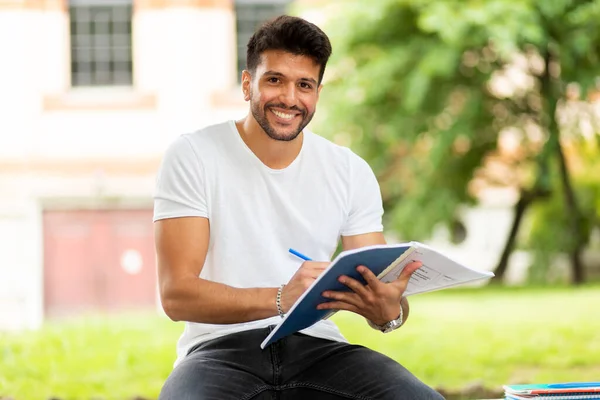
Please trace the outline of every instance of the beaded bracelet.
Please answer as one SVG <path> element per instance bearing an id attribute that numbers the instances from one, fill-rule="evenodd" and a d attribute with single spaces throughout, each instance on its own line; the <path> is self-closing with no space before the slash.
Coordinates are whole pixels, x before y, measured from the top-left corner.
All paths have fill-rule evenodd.
<path id="1" fill-rule="evenodd" d="M 285 314 L 281 306 L 281 299 L 283 288 L 287 285 L 283 284 L 279 287 L 279 288 L 277 292 L 276 302 L 277 310 L 281 318 L 283 318 Z"/>

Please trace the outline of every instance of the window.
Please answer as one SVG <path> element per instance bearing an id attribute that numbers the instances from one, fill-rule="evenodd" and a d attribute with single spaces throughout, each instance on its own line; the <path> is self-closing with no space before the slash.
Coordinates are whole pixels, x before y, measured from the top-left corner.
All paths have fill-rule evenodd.
<path id="1" fill-rule="evenodd" d="M 69 0 L 71 52 L 71 83 L 72 87 L 91 86 L 109 86 L 132 85 L 132 7 L 131 0 Z"/>
<path id="2" fill-rule="evenodd" d="M 235 0 L 237 46 L 237 73 L 238 81 L 240 81 L 242 72 L 246 67 L 246 47 L 250 38 L 258 27 L 263 23 L 273 18 L 286 13 L 288 6 L 292 0 Z"/>

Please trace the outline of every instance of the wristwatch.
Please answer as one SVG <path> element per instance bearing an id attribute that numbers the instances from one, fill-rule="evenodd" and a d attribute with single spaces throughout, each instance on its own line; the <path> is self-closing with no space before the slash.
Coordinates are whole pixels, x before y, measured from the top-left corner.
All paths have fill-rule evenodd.
<path id="1" fill-rule="evenodd" d="M 372 328 L 378 330 L 379 330 L 384 333 L 388 333 L 393 331 L 394 330 L 399 328 L 403 323 L 403 311 L 401 306 L 400 308 L 400 314 L 398 318 L 394 320 L 392 320 L 382 325 L 378 325 L 368 320 L 367 321 Z"/>

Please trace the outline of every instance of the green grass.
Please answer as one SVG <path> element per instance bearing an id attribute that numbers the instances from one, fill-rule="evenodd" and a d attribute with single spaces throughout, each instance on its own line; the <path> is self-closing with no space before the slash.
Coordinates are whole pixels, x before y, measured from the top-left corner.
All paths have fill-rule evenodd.
<path id="1" fill-rule="evenodd" d="M 394 358 L 430 385 L 455 390 L 473 383 L 481 383 L 490 388 L 497 388 L 506 383 L 594 380 L 600 379 L 600 287 L 585 288 L 465 290 L 441 292 L 412 297 L 410 322 L 395 335 L 375 335 L 352 315 L 342 314 L 336 319 L 350 342 L 365 344 Z"/>
<path id="2" fill-rule="evenodd" d="M 430 385 L 455 390 L 476 382 L 491 388 L 499 388 L 505 383 L 592 380 L 600 378 L 600 286 L 589 286 L 581 288 L 506 288 L 450 290 L 411 297 L 411 313 L 409 323 L 399 331 L 386 335 L 373 331 L 358 317 L 348 313 L 338 313 L 334 318 L 350 341 L 368 346 L 397 360 Z M 0 397 L 9 396 L 17 400 L 60 398 L 61 400 L 76 399 L 133 399 L 136 395 L 154 400 L 171 369 L 175 357 L 174 346 L 183 326 L 161 317 L 136 315 L 114 318 L 95 318 L 45 326 L 41 331 L 18 334 L 0 334 Z"/>
<path id="3" fill-rule="evenodd" d="M 14 335 L 0 334 L 0 399 L 4 395 L 19 400 L 58 398 L 62 400 L 79 399 L 128 399 L 138 396 L 156 398 L 165 379 L 171 370 L 175 358 L 174 346 L 184 324 L 176 323 L 155 315 L 147 316 L 136 315 L 106 318 L 99 317 L 47 326 L 40 331 Z"/>

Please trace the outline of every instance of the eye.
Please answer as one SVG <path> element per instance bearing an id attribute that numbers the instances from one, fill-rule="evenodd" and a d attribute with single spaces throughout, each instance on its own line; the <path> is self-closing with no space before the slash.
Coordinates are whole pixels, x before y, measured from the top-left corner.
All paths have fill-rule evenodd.
<path id="1" fill-rule="evenodd" d="M 277 83 L 279 82 L 279 78 L 275 77 L 271 77 L 266 80 L 270 83 Z"/>
<path id="2" fill-rule="evenodd" d="M 301 82 L 300 85 L 301 88 L 310 90 L 311 88 L 312 90 L 312 85 L 306 82 Z"/>

